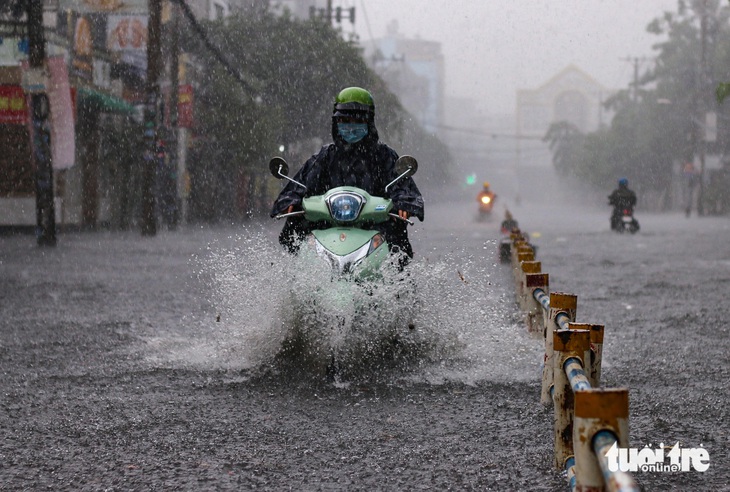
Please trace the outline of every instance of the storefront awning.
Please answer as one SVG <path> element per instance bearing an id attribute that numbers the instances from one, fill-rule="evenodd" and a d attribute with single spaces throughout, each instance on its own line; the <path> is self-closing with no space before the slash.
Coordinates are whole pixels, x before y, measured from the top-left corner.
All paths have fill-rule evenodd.
<path id="1" fill-rule="evenodd" d="M 77 93 L 77 104 L 82 104 L 95 109 L 101 112 L 117 114 L 131 114 L 135 112 L 135 107 L 123 99 L 106 94 L 92 89 L 84 88 L 78 88 Z"/>

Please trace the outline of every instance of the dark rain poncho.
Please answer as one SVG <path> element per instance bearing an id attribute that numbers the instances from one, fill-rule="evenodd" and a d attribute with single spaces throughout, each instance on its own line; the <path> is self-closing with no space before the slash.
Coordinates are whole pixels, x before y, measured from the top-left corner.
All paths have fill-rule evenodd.
<path id="1" fill-rule="evenodd" d="M 637 200 L 636 194 L 625 186 L 621 185 L 608 196 L 610 206 L 611 204 L 617 209 L 633 209 L 635 207 Z"/>
<path id="2" fill-rule="evenodd" d="M 395 163 L 398 157 L 397 153 L 387 145 L 379 142 L 377 132 L 372 124 L 369 134 L 360 142 L 350 145 L 345 143 L 337 134 L 333 124 L 333 134 L 335 142 L 322 147 L 318 153 L 312 156 L 296 174 L 293 179 L 305 185 L 307 190 L 291 182 L 287 183 L 274 204 L 271 213 L 272 217 L 284 212 L 293 204 L 297 208 L 305 197 L 323 194 L 330 189 L 341 186 L 357 186 L 372 195 L 389 198 L 393 200 L 395 210 L 403 210 L 423 221 L 424 217 L 424 203 L 421 194 L 412 178 L 406 178 L 399 181 L 386 192 L 385 186 L 396 178 Z M 404 222 L 392 223 L 388 222 L 383 229 L 391 244 L 398 246 L 412 257 L 412 252 L 408 241 Z M 279 241 L 290 247 L 289 237 L 294 230 L 300 236 L 308 226 L 299 218 L 289 218 Z"/>

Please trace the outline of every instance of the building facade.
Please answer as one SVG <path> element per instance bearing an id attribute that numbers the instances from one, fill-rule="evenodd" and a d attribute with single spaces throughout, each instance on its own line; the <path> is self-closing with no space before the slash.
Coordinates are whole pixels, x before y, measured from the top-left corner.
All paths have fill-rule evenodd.
<path id="1" fill-rule="evenodd" d="M 101 225 L 125 228 L 137 219 L 141 184 L 139 176 L 140 161 L 141 117 L 147 69 L 148 0 L 55 0 L 45 2 L 43 16 L 49 76 L 47 91 L 51 100 L 51 138 L 55 184 L 56 219 L 58 223 L 92 228 Z M 21 84 L 28 57 L 27 34 L 22 19 L 0 19 L 0 176 L 0 225 L 31 226 L 35 224 L 35 181 L 27 128 L 27 105 Z M 195 19 L 218 20 L 234 12 L 269 4 L 267 0 L 187 0 Z M 185 173 L 166 169 L 163 162 L 158 170 L 157 192 L 175 197 L 180 188 L 173 180 L 183 181 Z M 181 87 L 178 99 L 179 126 L 191 125 L 193 90 L 189 83 Z M 174 16 L 170 3 L 164 2 L 162 15 L 162 35 L 167 43 Z M 163 55 L 166 66 L 160 82 L 169 108 L 170 55 L 166 51 Z M 23 106 L 19 111 L 9 109 L 11 104 Z M 180 70 L 183 85 L 186 71 Z M 181 150 L 183 155 L 187 141 L 183 141 Z M 6 99 L 8 110 L 1 108 Z M 177 142 L 167 142 L 168 148 Z"/>
<path id="2" fill-rule="evenodd" d="M 552 123 L 562 121 L 572 123 L 582 133 L 594 132 L 609 119 L 602 107 L 603 101 L 610 95 L 609 91 L 587 74 L 575 66 L 570 65 L 536 89 L 521 89 L 517 91 L 517 134 L 525 136 L 543 137 Z"/>
<path id="3" fill-rule="evenodd" d="M 398 33 L 397 21 L 393 21 L 389 26 L 385 37 L 365 44 L 364 53 L 366 61 L 383 79 L 391 90 L 399 99 L 405 108 L 425 130 L 434 133 L 438 132 L 444 123 L 445 72 L 443 56 L 440 43 L 433 41 L 406 38 Z"/>

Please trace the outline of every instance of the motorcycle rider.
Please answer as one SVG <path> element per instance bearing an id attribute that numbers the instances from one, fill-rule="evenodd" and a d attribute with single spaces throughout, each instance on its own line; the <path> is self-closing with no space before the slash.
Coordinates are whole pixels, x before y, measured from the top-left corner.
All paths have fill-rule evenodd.
<path id="1" fill-rule="evenodd" d="M 519 227 L 518 221 L 514 219 L 510 211 L 505 209 L 505 217 L 501 224 L 500 229 L 502 234 L 507 235 L 511 233 L 514 229 L 518 229 Z"/>
<path id="2" fill-rule="evenodd" d="M 637 201 L 636 193 L 628 188 L 628 179 L 622 177 L 618 181 L 618 188 L 613 191 L 608 197 L 610 205 L 614 206 L 611 218 L 611 228 L 616 229 L 621 219 L 623 210 L 629 209 L 632 214 Z"/>
<path id="3" fill-rule="evenodd" d="M 306 186 L 307 190 L 289 181 L 274 202 L 271 212 L 271 217 L 301 209 L 302 198 L 323 194 L 330 189 L 341 186 L 352 186 L 360 188 L 373 195 L 390 198 L 400 217 L 404 219 L 414 216 L 424 221 L 424 200 L 413 179 L 409 177 L 399 180 L 386 193 L 385 188 L 396 177 L 394 165 L 399 156 L 392 148 L 381 142 L 374 123 L 375 107 L 373 97 L 367 90 L 357 87 L 348 87 L 339 92 L 335 99 L 331 127 L 333 142 L 325 145 L 318 152 L 308 159 L 293 179 Z M 407 233 L 407 222 L 394 218 L 377 226 L 385 236 L 393 252 L 403 252 L 409 258 L 413 258 L 413 251 Z M 279 242 L 291 252 L 296 253 L 303 238 L 318 226 L 298 216 L 288 218 L 279 236 Z"/>
<path id="4" fill-rule="evenodd" d="M 484 181 L 482 190 L 477 194 L 477 200 L 480 205 L 480 210 L 485 208 L 490 212 L 497 195 L 491 190 L 489 181 Z"/>

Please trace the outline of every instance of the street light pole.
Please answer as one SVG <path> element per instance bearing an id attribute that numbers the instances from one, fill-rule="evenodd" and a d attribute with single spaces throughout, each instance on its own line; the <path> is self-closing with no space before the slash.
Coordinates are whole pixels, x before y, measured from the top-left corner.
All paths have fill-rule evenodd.
<path id="1" fill-rule="evenodd" d="M 50 105 L 45 86 L 46 81 L 44 68 L 45 56 L 45 42 L 43 28 L 43 9 L 42 0 L 29 0 L 27 5 L 29 52 L 29 64 L 28 83 L 26 88 L 31 94 L 30 100 L 31 108 L 31 138 L 32 156 L 36 169 L 36 229 L 37 245 L 42 246 L 56 246 L 56 233 L 54 198 L 54 185 L 51 146 L 51 132 L 48 120 L 50 112 Z"/>
<path id="2" fill-rule="evenodd" d="M 167 46 L 169 50 L 170 70 L 169 126 L 166 138 L 168 143 L 167 147 L 168 161 L 170 168 L 175 170 L 175 215 L 172 226 L 176 227 L 185 222 L 182 211 L 184 199 L 182 195 L 180 168 L 178 161 L 178 119 L 179 87 L 180 83 L 179 78 L 179 16 L 178 7 L 175 2 L 170 2 L 171 18 L 168 22 L 169 32 L 169 37 Z"/>

